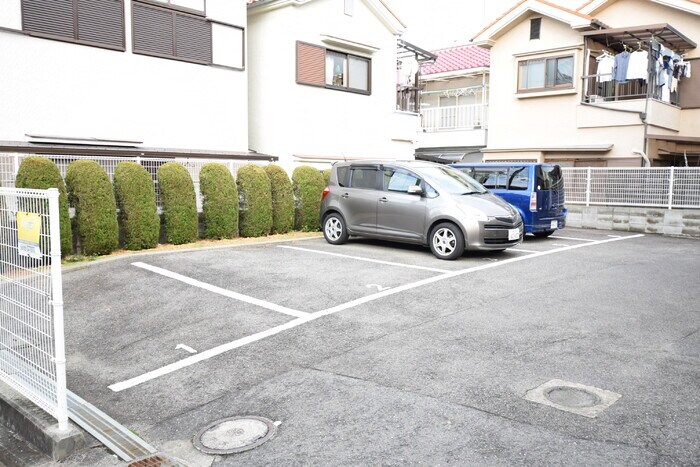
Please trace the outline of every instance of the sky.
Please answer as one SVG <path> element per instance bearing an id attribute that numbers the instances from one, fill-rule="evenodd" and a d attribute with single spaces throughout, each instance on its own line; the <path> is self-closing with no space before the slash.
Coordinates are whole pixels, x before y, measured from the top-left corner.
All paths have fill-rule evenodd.
<path id="1" fill-rule="evenodd" d="M 515 4 L 518 0 L 385 0 L 407 26 L 407 31 L 402 38 L 420 47 L 429 50 L 465 43 L 485 26 Z M 570 8 L 579 6 L 584 0 L 553 0 L 557 3 Z"/>

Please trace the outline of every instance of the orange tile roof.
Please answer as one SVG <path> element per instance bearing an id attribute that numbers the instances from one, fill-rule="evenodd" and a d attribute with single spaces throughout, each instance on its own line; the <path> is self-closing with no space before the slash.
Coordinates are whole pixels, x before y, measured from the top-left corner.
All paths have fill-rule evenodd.
<path id="1" fill-rule="evenodd" d="M 488 67 L 490 64 L 490 51 L 484 48 L 471 44 L 440 49 L 432 51 L 437 57 L 435 63 L 423 65 L 421 69 L 423 76 L 434 74 Z"/>

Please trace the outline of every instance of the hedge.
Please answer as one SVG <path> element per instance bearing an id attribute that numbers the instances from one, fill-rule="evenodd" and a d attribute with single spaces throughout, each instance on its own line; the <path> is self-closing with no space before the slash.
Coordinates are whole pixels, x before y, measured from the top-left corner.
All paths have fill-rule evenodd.
<path id="1" fill-rule="evenodd" d="M 124 237 L 124 248 L 128 250 L 136 250 L 152 248 L 158 244 L 160 227 L 160 218 L 157 212 L 155 192 L 152 178 L 146 169 L 136 162 L 120 162 L 116 168 L 114 176 L 114 189 L 117 206 L 119 210 L 119 217 Z"/>
<path id="2" fill-rule="evenodd" d="M 272 233 L 286 233 L 292 230 L 294 226 L 294 197 L 292 184 L 286 171 L 279 166 L 271 164 L 264 168 L 270 180 L 271 185 L 272 207 L 272 216 L 273 220 L 272 229 Z"/>
<path id="3" fill-rule="evenodd" d="M 233 177 L 227 167 L 218 163 L 207 163 L 202 168 L 199 176 L 202 201 L 204 232 L 204 238 L 216 239 L 231 238 L 236 236 L 238 228 L 238 194 L 236 184 Z"/>
<path id="4" fill-rule="evenodd" d="M 295 217 L 297 229 L 305 231 L 317 231 L 320 227 L 320 222 L 319 215 L 322 193 L 325 185 L 323 176 L 319 170 L 309 166 L 299 166 L 293 172 L 292 178 L 296 203 L 296 213 Z"/>
<path id="5" fill-rule="evenodd" d="M 268 235 L 271 231 L 273 226 L 271 184 L 265 170 L 256 165 L 248 164 L 237 170 L 237 182 L 240 204 L 239 219 L 240 234 L 244 237 L 255 237 Z"/>
<path id="6" fill-rule="evenodd" d="M 18 171 L 15 182 L 15 186 L 19 188 L 45 189 L 56 188 L 59 190 L 59 213 L 60 229 L 61 249 L 62 257 L 72 252 L 72 246 L 73 240 L 66 188 L 62 177 L 58 168 L 54 162 L 44 157 L 33 156 L 24 159 L 21 164 Z"/>
<path id="7" fill-rule="evenodd" d="M 176 244 L 182 244 L 196 241 L 198 237 L 198 217 L 196 203 L 196 196 L 193 183 L 189 173 L 183 166 L 175 162 L 168 162 L 158 168 L 157 178 L 160 191 L 166 231 L 166 238 L 169 243 Z"/>
<path id="8" fill-rule="evenodd" d="M 75 216 L 76 230 L 81 242 L 82 252 L 87 255 L 101 255 L 108 254 L 115 250 L 118 246 L 119 235 L 114 192 L 107 173 L 97 162 L 89 160 L 80 160 L 72 162 L 68 167 L 66 174 L 66 184 L 70 201 L 75 209 Z"/>
<path id="9" fill-rule="evenodd" d="M 322 171 L 323 176 L 326 186 L 328 186 L 330 179 L 332 171 L 332 169 L 327 169 Z"/>

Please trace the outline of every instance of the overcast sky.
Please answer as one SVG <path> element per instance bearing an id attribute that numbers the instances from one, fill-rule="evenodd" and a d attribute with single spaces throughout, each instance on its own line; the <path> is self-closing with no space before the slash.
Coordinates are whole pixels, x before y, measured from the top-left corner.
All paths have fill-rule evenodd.
<path id="1" fill-rule="evenodd" d="M 482 28 L 515 4 L 518 0 L 385 0 L 408 27 L 404 39 L 424 49 L 432 50 L 452 45 L 467 43 L 471 37 Z M 570 7 L 577 7 L 584 0 L 553 0 L 557 3 Z"/>

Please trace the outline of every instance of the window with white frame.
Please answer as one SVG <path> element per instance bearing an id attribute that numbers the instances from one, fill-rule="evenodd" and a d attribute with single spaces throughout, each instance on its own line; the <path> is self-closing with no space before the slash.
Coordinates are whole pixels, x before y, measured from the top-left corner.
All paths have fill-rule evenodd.
<path id="1" fill-rule="evenodd" d="M 574 55 L 568 55 L 557 57 L 532 59 L 518 62 L 518 91 L 550 90 L 573 87 Z"/>

